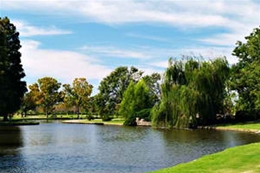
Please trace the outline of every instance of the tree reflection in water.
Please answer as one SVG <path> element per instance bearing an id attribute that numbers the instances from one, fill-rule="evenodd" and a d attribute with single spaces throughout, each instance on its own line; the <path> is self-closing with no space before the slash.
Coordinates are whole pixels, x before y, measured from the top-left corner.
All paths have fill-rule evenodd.
<path id="1" fill-rule="evenodd" d="M 11 127 L 7 126 L 8 127 L 3 126 L 5 127 L 0 127 L 0 161 L 1 165 L 0 166 L 0 170 L 2 171 L 6 170 L 7 172 L 9 171 L 11 167 L 13 172 L 26 172 L 25 167 L 22 165 L 24 164 L 24 160 L 20 152 L 20 148 L 23 147 L 23 139 L 22 132 L 20 128 L 15 126 Z"/>

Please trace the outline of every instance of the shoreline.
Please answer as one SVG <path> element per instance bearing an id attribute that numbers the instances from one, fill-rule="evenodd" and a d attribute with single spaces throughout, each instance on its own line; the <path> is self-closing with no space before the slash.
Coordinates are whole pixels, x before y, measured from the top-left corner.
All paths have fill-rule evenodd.
<path id="1" fill-rule="evenodd" d="M 233 131 L 249 133 L 260 133 L 260 131 L 259 129 L 255 129 L 239 128 L 235 127 L 217 126 L 198 126 L 197 130 L 198 129 L 207 130 L 214 130 L 229 131 Z M 108 125 L 123 126 L 123 123 L 114 122 L 108 121 L 109 122 L 99 121 L 88 121 L 84 119 L 77 120 L 73 119 L 75 120 L 66 120 L 62 121 L 62 123 L 67 124 L 82 124 L 99 125 Z M 247 123 L 243 124 L 246 125 L 246 124 Z M 260 123 L 259 126 L 260 128 Z M 150 125 L 149 127 L 151 127 Z"/>
<path id="2" fill-rule="evenodd" d="M 248 129 L 236 128 L 220 126 L 199 126 L 198 129 L 209 130 L 214 130 L 229 131 L 236 131 L 243 132 L 256 133 L 260 133 L 260 130 L 254 129 Z"/>
<path id="3" fill-rule="evenodd" d="M 25 122 L 27 121 L 0 121 L 0 126 L 24 126 L 39 125 L 40 123 L 39 122 L 29 121 Z"/>
<path id="4" fill-rule="evenodd" d="M 91 121 L 81 120 L 66 120 L 61 122 L 64 124 L 82 124 L 97 125 L 108 125 L 119 126 L 123 126 L 123 123 L 111 122 L 107 121 L 109 122 L 100 121 L 100 122 Z"/>

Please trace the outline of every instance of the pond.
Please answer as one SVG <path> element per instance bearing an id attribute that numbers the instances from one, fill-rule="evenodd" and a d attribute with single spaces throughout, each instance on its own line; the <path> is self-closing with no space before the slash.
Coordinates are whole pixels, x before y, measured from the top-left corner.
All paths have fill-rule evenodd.
<path id="1" fill-rule="evenodd" d="M 129 173 L 145 172 L 175 165 L 179 163 L 190 161 L 202 156 L 220 151 L 226 148 L 260 141 L 260 135 L 254 134 L 229 131 L 195 130 L 156 130 L 151 128 L 143 127 L 100 126 L 96 125 L 72 124 L 63 124 L 58 121 L 53 123 L 42 123 L 37 126 L 0 127 L 0 172 L 39 173 L 47 172 L 52 173 L 62 173 L 67 172 L 72 173 L 77 172 L 120 173 L 124 172 Z"/>

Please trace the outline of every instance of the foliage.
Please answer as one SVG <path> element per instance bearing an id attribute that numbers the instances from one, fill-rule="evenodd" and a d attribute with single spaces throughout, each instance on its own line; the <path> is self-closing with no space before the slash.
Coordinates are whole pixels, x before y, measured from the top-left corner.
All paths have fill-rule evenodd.
<path id="1" fill-rule="evenodd" d="M 146 84 L 144 80 L 140 80 L 136 85 L 134 82 L 131 82 L 124 94 L 124 96 L 120 106 L 119 113 L 119 114 L 123 116 L 126 120 L 124 124 L 127 125 L 135 125 L 135 120 L 138 115 L 147 115 L 147 117 L 142 117 L 144 118 L 148 118 L 150 114 L 144 114 L 141 112 L 140 111 L 151 108 L 153 105 L 152 98 L 150 94 L 149 89 Z"/>
<path id="2" fill-rule="evenodd" d="M 158 102 L 159 102 L 161 94 L 160 85 L 160 83 L 161 77 L 159 73 L 152 73 L 151 75 L 147 75 L 142 78 L 144 80 L 146 84 L 149 89 L 150 94 L 152 101 L 153 103 L 154 101 L 154 104 Z"/>
<path id="3" fill-rule="evenodd" d="M 71 87 L 70 84 L 63 84 L 65 96 L 64 98 L 64 102 L 68 104 L 68 105 L 75 106 L 77 115 L 78 115 L 78 118 L 80 118 L 79 115 L 81 106 L 82 107 L 87 107 L 87 105 L 90 99 L 90 95 L 92 91 L 93 86 L 88 83 L 85 78 L 75 78 Z"/>
<path id="4" fill-rule="evenodd" d="M 136 68 L 132 66 L 129 70 L 127 67 L 118 67 L 106 77 L 102 80 L 99 87 L 99 92 L 97 96 L 96 94 L 95 100 L 99 110 L 99 114 L 102 116 L 108 116 L 116 114 L 119 108 L 119 104 L 121 103 L 123 96 L 124 91 L 126 90 L 128 86 L 131 81 L 138 81 L 143 73 Z"/>
<path id="5" fill-rule="evenodd" d="M 173 127 L 188 127 L 189 124 L 210 124 L 215 122 L 216 114 L 223 111 L 223 100 L 225 96 L 225 87 L 229 72 L 228 64 L 225 58 L 218 58 L 213 61 L 205 62 L 199 62 L 189 58 L 186 62 L 169 60 L 169 66 L 166 70 L 162 87 L 162 98 L 159 104 L 155 105 L 152 111 L 152 121 L 154 126 Z"/>
<path id="6" fill-rule="evenodd" d="M 32 93 L 33 92 L 29 92 L 27 93 L 26 93 L 22 99 L 22 101 L 21 108 L 20 108 L 22 112 L 22 116 L 26 117 L 27 116 L 27 112 L 30 110 L 34 110 L 36 108 L 37 104 Z"/>
<path id="7" fill-rule="evenodd" d="M 42 96 L 42 95 L 39 89 L 39 85 L 37 83 L 33 83 L 35 84 L 29 85 L 29 92 L 27 92 L 24 96 L 22 100 L 21 108 L 20 108 L 22 112 L 22 116 L 26 116 L 28 111 L 33 110 L 35 109 L 35 111 L 40 104 L 41 104 Z"/>
<path id="8" fill-rule="evenodd" d="M 34 97 L 36 104 L 42 107 L 48 119 L 48 115 L 53 112 L 54 106 L 55 105 L 62 100 L 62 94 L 58 91 L 61 85 L 57 80 L 51 77 L 43 77 L 45 78 L 38 79 L 38 83 L 34 83 L 34 84 L 29 86 L 29 87 L 31 90 L 32 97 Z"/>
<path id="9" fill-rule="evenodd" d="M 239 97 L 237 103 L 236 107 L 239 112 L 243 112 L 246 120 L 249 114 L 254 119 L 260 117 L 260 28 L 255 28 L 249 36 L 245 37 L 247 43 L 243 43 L 240 41 L 237 42 L 237 45 L 233 52 L 234 56 L 238 57 L 239 62 L 232 67 L 231 84 L 231 88 L 237 92 Z"/>
<path id="10" fill-rule="evenodd" d="M 0 116 L 4 116 L 4 120 L 8 120 L 7 119 L 8 114 L 12 114 L 20 108 L 21 103 L 21 99 L 26 91 L 27 91 L 26 86 L 26 82 L 20 80 L 25 76 L 25 74 L 21 64 L 21 53 L 18 51 L 21 47 L 19 39 L 19 34 L 16 30 L 16 28 L 10 21 L 6 16 L 4 19 L 0 18 L 0 97 Z"/>

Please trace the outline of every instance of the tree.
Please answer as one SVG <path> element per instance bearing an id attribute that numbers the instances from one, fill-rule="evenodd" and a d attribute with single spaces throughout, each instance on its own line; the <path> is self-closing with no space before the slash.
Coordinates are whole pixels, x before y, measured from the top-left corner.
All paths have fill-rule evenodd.
<path id="1" fill-rule="evenodd" d="M 20 80 L 25 77 L 25 74 L 21 62 L 21 53 L 18 51 L 21 47 L 19 39 L 19 34 L 16 30 L 16 28 L 10 21 L 6 16 L 4 19 L 0 18 L 0 115 L 4 117 L 4 120 L 8 120 L 8 114 L 12 114 L 19 109 L 21 104 L 22 98 L 24 94 L 27 90 L 26 86 L 26 82 Z"/>
<path id="2" fill-rule="evenodd" d="M 152 121 L 155 126 L 174 127 L 186 127 L 190 125 L 194 127 L 199 123 L 205 125 L 214 123 L 216 119 L 216 114 L 224 111 L 224 104 L 226 81 L 229 76 L 229 69 L 227 61 L 225 58 L 218 58 L 213 61 L 205 62 L 199 62 L 189 58 L 186 63 L 179 61 L 175 61 L 169 60 L 169 66 L 166 70 L 162 87 L 162 98 L 159 104 L 155 105 L 152 111 Z"/>
<path id="3" fill-rule="evenodd" d="M 48 118 L 48 115 L 53 112 L 54 106 L 56 104 L 62 100 L 62 94 L 58 91 L 61 85 L 57 80 L 51 77 L 43 77 L 45 78 L 38 79 L 38 84 L 36 83 L 30 86 L 32 94 L 36 101 L 37 101 L 38 105 L 42 107 L 45 113 L 47 118 Z"/>
<path id="4" fill-rule="evenodd" d="M 131 81 L 138 81 L 142 75 L 143 72 L 139 71 L 137 68 L 133 67 L 132 66 L 129 70 L 127 67 L 118 67 L 106 77 L 101 81 L 99 88 L 99 92 L 97 96 L 95 98 L 97 105 L 99 109 L 99 113 L 102 117 L 104 116 L 108 116 L 116 114 L 119 109 L 119 104 L 121 103 L 123 96 L 123 94 L 126 89 Z"/>
<path id="5" fill-rule="evenodd" d="M 152 100 L 154 104 L 158 102 L 159 102 L 161 94 L 161 90 L 160 85 L 161 75 L 158 73 L 152 73 L 154 74 L 144 76 L 142 79 L 143 79 L 149 89 L 149 90 L 151 97 Z"/>
<path id="6" fill-rule="evenodd" d="M 72 87 L 68 84 L 63 84 L 65 96 L 64 101 L 68 103 L 73 106 L 75 106 L 78 117 L 79 118 L 80 109 L 82 106 L 86 108 L 89 101 L 93 86 L 88 83 L 85 78 L 75 78 L 73 82 Z"/>
<path id="7" fill-rule="evenodd" d="M 24 116 L 26 116 L 28 111 L 31 110 L 35 109 L 41 104 L 42 98 L 42 94 L 39 88 L 39 85 L 37 83 L 33 83 L 35 84 L 29 85 L 29 92 L 27 92 L 24 96 L 22 100 L 21 109 L 23 117 Z"/>
<path id="8" fill-rule="evenodd" d="M 126 119 L 124 124 L 127 125 L 135 125 L 135 121 L 136 117 L 147 119 L 149 119 L 150 113 L 150 111 L 153 106 L 153 101 L 149 89 L 146 84 L 144 80 L 142 79 L 136 84 L 133 82 L 131 82 L 127 89 L 124 93 L 123 99 L 120 106 L 119 113 L 121 115 Z"/>
<path id="9" fill-rule="evenodd" d="M 22 101 L 21 107 L 20 110 L 21 108 L 22 117 L 26 117 L 27 116 L 27 112 L 30 110 L 31 110 L 35 109 L 37 105 L 36 102 L 36 101 L 33 96 L 31 92 L 27 93 L 26 93 L 23 98 Z"/>
<path id="10" fill-rule="evenodd" d="M 253 31 L 249 36 L 245 37 L 247 43 L 243 43 L 240 41 L 238 41 L 233 53 L 234 56 L 238 57 L 239 62 L 232 66 L 231 85 L 231 89 L 235 90 L 238 94 L 238 99 L 236 107 L 238 112 L 243 112 L 244 119 L 254 119 L 260 117 L 260 77 L 260 27 L 253 30 Z"/>

